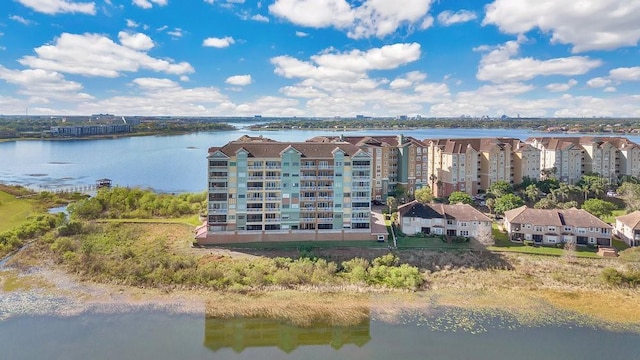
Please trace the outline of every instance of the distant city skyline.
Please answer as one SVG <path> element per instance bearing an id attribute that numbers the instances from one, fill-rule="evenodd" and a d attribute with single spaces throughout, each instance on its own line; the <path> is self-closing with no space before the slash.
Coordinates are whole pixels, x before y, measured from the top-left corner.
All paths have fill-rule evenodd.
<path id="1" fill-rule="evenodd" d="M 233 0 L 4 0 L 0 6 L 0 115 L 87 115 L 105 113 L 130 116 L 277 117 L 417 117 L 502 117 L 640 117 L 640 0 L 471 0 L 449 1 L 419 0 L 279 0 L 257 1 Z"/>

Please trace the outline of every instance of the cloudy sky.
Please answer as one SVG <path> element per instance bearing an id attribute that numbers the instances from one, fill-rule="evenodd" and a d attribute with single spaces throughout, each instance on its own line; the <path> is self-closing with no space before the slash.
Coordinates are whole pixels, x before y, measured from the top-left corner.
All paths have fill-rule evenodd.
<path id="1" fill-rule="evenodd" d="M 480 116 L 588 117 L 597 116 L 640 117 L 640 0 L 179 0 L 0 0 L 0 114 L 66 114 L 111 113 L 121 115 L 263 116 L 381 116 L 412 115 L 455 117 L 463 115 Z"/>

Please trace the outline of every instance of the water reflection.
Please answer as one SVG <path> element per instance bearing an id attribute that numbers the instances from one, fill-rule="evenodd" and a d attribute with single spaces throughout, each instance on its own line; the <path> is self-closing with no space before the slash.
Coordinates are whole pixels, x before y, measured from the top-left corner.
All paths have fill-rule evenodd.
<path id="1" fill-rule="evenodd" d="M 370 330 L 370 319 L 368 318 L 359 324 L 352 326 L 334 326 L 318 324 L 307 327 L 298 326 L 279 320 L 259 318 L 247 318 L 215 319 L 205 319 L 205 327 L 204 346 L 213 351 L 229 348 L 239 353 L 249 348 L 263 347 L 275 347 L 286 353 L 290 353 L 301 346 L 320 345 L 328 345 L 337 350 L 346 345 L 351 344 L 361 347 L 368 343 L 371 339 Z"/>

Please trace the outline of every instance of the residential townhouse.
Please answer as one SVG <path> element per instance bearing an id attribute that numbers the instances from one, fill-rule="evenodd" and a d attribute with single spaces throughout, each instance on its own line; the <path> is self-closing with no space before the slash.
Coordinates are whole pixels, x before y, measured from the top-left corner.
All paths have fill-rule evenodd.
<path id="1" fill-rule="evenodd" d="M 561 181 L 573 184 L 579 181 L 583 174 L 596 173 L 611 182 L 615 182 L 622 175 L 640 176 L 640 147 L 626 138 L 620 137 L 598 137 L 586 136 L 584 137 L 538 137 L 526 139 L 528 143 L 542 151 L 540 166 L 547 175 L 557 178 Z"/>
<path id="2" fill-rule="evenodd" d="M 205 243 L 256 241 L 311 240 L 354 240 L 379 239 L 378 234 L 372 234 L 370 199 L 371 189 L 372 157 L 369 153 L 349 143 L 279 142 L 264 138 L 244 136 L 221 147 L 210 147 L 208 158 L 208 205 L 207 236 L 197 241 Z"/>
<path id="3" fill-rule="evenodd" d="M 574 242 L 578 245 L 588 245 L 611 246 L 612 227 L 593 215 L 582 209 L 534 209 L 524 206 L 504 212 L 504 227 L 512 241 L 519 241 L 530 240 L 537 244 L 546 245 L 552 245 L 560 243 Z"/>
<path id="4" fill-rule="evenodd" d="M 335 143 L 346 142 L 359 147 L 369 153 L 372 158 L 373 167 L 371 187 L 372 191 L 371 198 L 377 200 L 385 200 L 388 195 L 393 193 L 398 185 L 402 186 L 409 194 L 413 194 L 414 191 L 428 184 L 428 177 L 427 166 L 428 156 L 427 145 L 421 141 L 409 136 L 399 135 L 395 136 L 321 136 L 307 140 L 311 142 L 331 142 Z"/>
<path id="5" fill-rule="evenodd" d="M 398 207 L 399 218 L 398 219 L 400 229 L 404 234 L 411 235 L 419 233 L 439 235 L 472 237 L 476 237 L 482 234 L 490 233 L 492 220 L 471 206 L 466 204 L 424 204 L 414 201 Z"/>
<path id="6" fill-rule="evenodd" d="M 617 217 L 616 218 L 615 226 L 613 232 L 614 235 L 624 241 L 628 245 L 632 247 L 640 246 L 640 211 L 634 211 L 634 212 L 624 215 Z"/>

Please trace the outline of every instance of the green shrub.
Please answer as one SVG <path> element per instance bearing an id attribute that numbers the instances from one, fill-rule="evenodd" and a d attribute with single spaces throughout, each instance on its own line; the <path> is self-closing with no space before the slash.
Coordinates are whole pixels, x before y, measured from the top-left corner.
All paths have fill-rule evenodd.
<path id="1" fill-rule="evenodd" d="M 523 242 L 525 246 L 532 246 L 534 245 L 534 241 L 530 240 L 524 240 Z"/>

